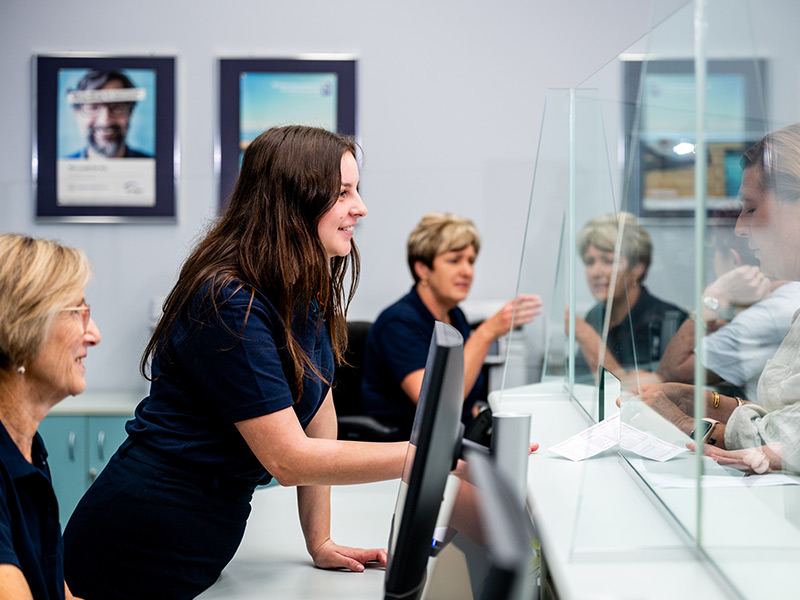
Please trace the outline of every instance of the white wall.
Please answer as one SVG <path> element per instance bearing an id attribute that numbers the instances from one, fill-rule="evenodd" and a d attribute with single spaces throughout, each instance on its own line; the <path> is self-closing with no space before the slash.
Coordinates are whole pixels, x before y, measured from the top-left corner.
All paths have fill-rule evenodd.
<path id="1" fill-rule="evenodd" d="M 611 6 L 591 0 L 412 1 L 391 3 L 363 0 L 314 0 L 140 1 L 92 0 L 6 0 L 0 4 L 0 103 L 0 230 L 50 237 L 86 249 L 97 272 L 87 294 L 104 339 L 87 361 L 90 386 L 95 390 L 144 388 L 135 367 L 148 335 L 152 298 L 168 293 L 183 258 L 203 227 L 215 216 L 217 203 L 213 158 L 217 121 L 216 58 L 221 57 L 271 57 L 313 52 L 349 52 L 359 56 L 358 88 L 359 132 L 366 156 L 362 171 L 362 192 L 371 213 L 356 233 L 363 257 L 363 279 L 350 316 L 370 319 L 411 285 L 404 261 L 404 240 L 421 215 L 435 209 L 455 211 L 475 219 L 486 239 L 471 300 L 493 300 L 513 295 L 545 87 L 575 85 L 642 34 L 647 28 L 649 2 L 618 0 Z M 177 57 L 177 108 L 181 158 L 176 224 L 81 225 L 35 223 L 30 177 L 31 123 L 31 56 L 66 52 L 173 55 Z"/>
<path id="2" fill-rule="evenodd" d="M 514 293 L 546 89 L 576 86 L 634 42 L 648 29 L 651 2 L 636 0 L 601 2 L 594 0 L 414 0 L 392 3 L 369 0 L 314 0 L 140 1 L 96 0 L 6 0 L 0 4 L 0 103 L 0 230 L 50 237 L 86 249 L 97 272 L 87 294 L 104 341 L 88 358 L 90 387 L 95 390 L 145 388 L 137 372 L 138 360 L 149 333 L 152 299 L 167 293 L 188 250 L 217 211 L 213 153 L 217 124 L 216 58 L 223 57 L 271 57 L 320 52 L 344 52 L 358 55 L 358 130 L 366 154 L 362 170 L 362 191 L 370 212 L 356 234 L 363 258 L 362 282 L 350 317 L 371 319 L 410 286 L 403 248 L 407 233 L 424 213 L 437 209 L 458 212 L 475 220 L 485 239 L 471 300 L 477 303 L 504 300 Z M 177 110 L 181 158 L 177 200 L 178 221 L 172 224 L 77 225 L 35 223 L 30 177 L 32 55 L 66 52 L 173 55 L 177 57 Z M 657 0 L 659 15 L 667 14 L 684 0 Z"/>

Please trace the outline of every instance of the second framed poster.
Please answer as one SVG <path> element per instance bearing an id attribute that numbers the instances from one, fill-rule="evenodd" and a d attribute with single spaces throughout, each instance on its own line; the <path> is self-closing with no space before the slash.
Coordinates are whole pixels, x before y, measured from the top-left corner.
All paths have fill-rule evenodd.
<path id="1" fill-rule="evenodd" d="M 220 207 L 225 207 L 236 182 L 242 155 L 248 144 L 260 133 L 272 127 L 292 124 L 318 126 L 343 135 L 356 135 L 356 61 L 352 58 L 333 55 L 329 57 L 258 59 L 220 59 L 220 121 L 218 161 Z"/>
<path id="2" fill-rule="evenodd" d="M 654 59 L 645 61 L 635 58 L 622 61 L 622 70 L 625 99 L 623 106 L 624 131 L 630 183 L 626 209 L 642 217 L 692 219 L 695 207 L 696 81 L 694 60 Z M 742 175 L 741 158 L 744 152 L 768 131 L 766 83 L 767 64 L 765 59 L 716 59 L 707 61 L 704 123 L 707 173 L 706 209 L 709 217 L 735 219 L 739 211 L 738 191 Z"/>

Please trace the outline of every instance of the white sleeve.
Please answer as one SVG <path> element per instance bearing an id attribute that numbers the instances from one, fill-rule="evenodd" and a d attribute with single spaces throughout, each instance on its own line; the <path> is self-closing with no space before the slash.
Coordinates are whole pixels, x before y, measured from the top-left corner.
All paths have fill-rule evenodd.
<path id="1" fill-rule="evenodd" d="M 704 349 L 703 365 L 708 369 L 732 384 L 741 386 L 761 373 L 766 363 L 776 352 L 791 324 L 792 315 L 800 304 L 800 300 L 780 296 L 776 294 L 744 310 L 730 322 L 705 338 L 703 343 Z"/>

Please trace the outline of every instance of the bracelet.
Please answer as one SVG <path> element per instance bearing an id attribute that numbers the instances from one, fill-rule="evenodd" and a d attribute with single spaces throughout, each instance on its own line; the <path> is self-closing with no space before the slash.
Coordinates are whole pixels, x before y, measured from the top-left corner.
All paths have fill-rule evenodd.
<path id="1" fill-rule="evenodd" d="M 734 397 L 738 404 L 737 408 L 742 406 L 744 404 L 744 400 L 740 397 L 736 396 L 737 397 Z"/>
<path id="2" fill-rule="evenodd" d="M 713 408 L 718 408 L 720 404 L 720 396 L 719 392 L 712 390 L 710 390 L 713 396 Z"/>

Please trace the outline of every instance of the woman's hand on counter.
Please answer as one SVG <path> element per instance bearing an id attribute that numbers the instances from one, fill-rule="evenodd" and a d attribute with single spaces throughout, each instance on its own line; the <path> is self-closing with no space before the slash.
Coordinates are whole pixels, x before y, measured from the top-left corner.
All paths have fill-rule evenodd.
<path id="1" fill-rule="evenodd" d="M 377 562 L 385 566 L 387 561 L 387 553 L 385 549 L 366 549 L 341 546 L 328 539 L 312 553 L 312 558 L 316 567 L 324 569 L 345 569 L 355 572 L 363 572 L 367 562 Z"/>

